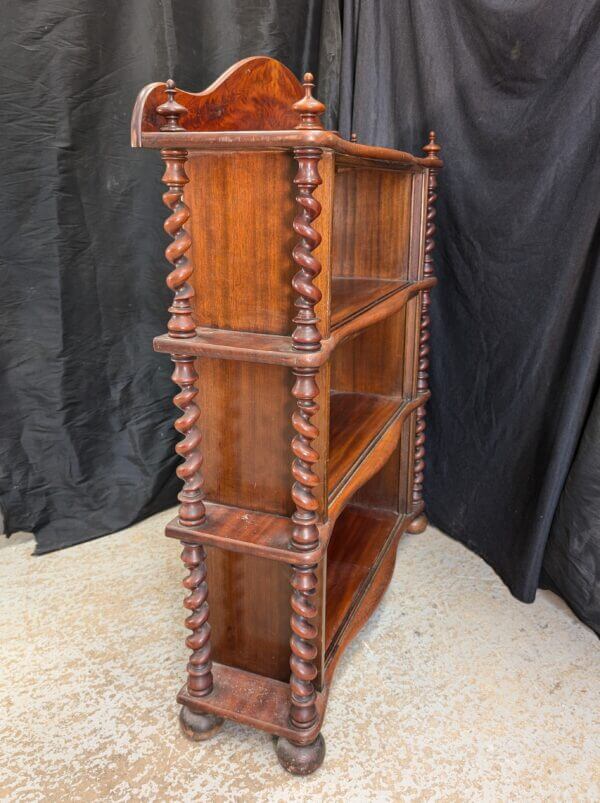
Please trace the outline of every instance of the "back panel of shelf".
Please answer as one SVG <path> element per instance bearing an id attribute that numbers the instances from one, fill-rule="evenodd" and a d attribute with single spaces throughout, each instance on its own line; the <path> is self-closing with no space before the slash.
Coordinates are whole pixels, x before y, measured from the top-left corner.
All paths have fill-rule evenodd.
<path id="1" fill-rule="evenodd" d="M 334 277 L 404 282 L 409 279 L 409 263 L 411 228 L 411 207 L 413 191 L 413 173 L 408 170 L 391 170 L 366 164 L 350 164 L 339 158 L 336 165 L 333 207 L 332 240 L 332 273 Z"/>

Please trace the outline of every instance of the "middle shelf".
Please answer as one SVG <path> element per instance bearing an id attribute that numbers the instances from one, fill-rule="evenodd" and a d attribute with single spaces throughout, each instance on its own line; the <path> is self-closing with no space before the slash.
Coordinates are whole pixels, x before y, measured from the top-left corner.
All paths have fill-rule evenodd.
<path id="1" fill-rule="evenodd" d="M 332 391 L 330 398 L 330 435 L 328 481 L 328 496 L 335 496 L 340 484 L 360 461 L 361 457 L 394 420 L 407 401 L 399 397 L 388 397 L 374 394 Z"/>
<path id="2" fill-rule="evenodd" d="M 304 554 L 299 562 L 305 563 L 318 558 L 322 550 L 326 550 L 331 526 L 355 491 L 367 482 L 386 462 L 398 443 L 403 421 L 423 400 L 419 398 L 410 400 L 373 394 L 342 392 L 332 392 L 330 399 L 331 422 L 329 452 L 329 467 L 327 480 L 329 521 L 322 524 L 322 542 L 317 552 Z M 293 563 L 295 554 L 290 548 L 293 524 L 288 516 L 206 501 L 206 521 L 193 527 L 184 527 L 174 520 L 167 527 L 167 535 L 215 546 L 233 552 L 251 554 L 286 563 Z"/>

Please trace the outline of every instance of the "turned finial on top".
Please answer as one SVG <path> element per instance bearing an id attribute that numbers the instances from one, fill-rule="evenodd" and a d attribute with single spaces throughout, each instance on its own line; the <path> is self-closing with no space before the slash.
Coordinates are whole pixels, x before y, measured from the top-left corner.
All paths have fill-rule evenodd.
<path id="1" fill-rule="evenodd" d="M 426 158 L 432 159 L 436 159 L 438 155 L 441 150 L 441 146 L 436 142 L 436 135 L 434 131 L 429 131 L 429 141 L 422 149 L 426 154 Z"/>
<path id="2" fill-rule="evenodd" d="M 350 141 L 353 143 L 357 143 L 357 136 L 356 132 L 351 132 L 350 137 Z"/>
<path id="3" fill-rule="evenodd" d="M 312 96 L 312 92 L 314 85 L 314 78 L 312 74 L 308 72 L 304 74 L 303 83 L 305 94 L 300 100 L 293 104 L 293 108 L 301 115 L 301 123 L 296 126 L 296 129 L 324 129 L 319 117 L 325 110 L 325 105 Z"/>
<path id="4" fill-rule="evenodd" d="M 167 101 L 156 108 L 156 110 L 159 115 L 165 118 L 167 122 L 159 129 L 162 131 L 181 131 L 185 130 L 179 123 L 179 118 L 187 113 L 187 109 L 182 105 L 176 101 L 174 97 L 177 91 L 173 80 L 169 79 L 166 83 L 166 87 Z"/>

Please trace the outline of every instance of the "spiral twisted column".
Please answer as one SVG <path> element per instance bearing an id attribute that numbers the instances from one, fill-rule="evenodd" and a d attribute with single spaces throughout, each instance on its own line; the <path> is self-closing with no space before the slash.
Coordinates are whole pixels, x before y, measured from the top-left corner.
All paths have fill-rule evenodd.
<path id="1" fill-rule="evenodd" d="M 202 438 L 198 424 L 200 409 L 195 401 L 198 391 L 197 386 L 198 374 L 195 368 L 195 356 L 174 355 L 172 359 L 175 366 L 171 379 L 181 388 L 174 398 L 174 403 L 183 413 L 174 423 L 175 429 L 184 437 L 175 446 L 176 453 L 184 460 L 176 469 L 177 476 L 183 481 L 183 486 L 178 496 L 180 502 L 179 519 L 181 524 L 191 526 L 199 525 L 205 519 L 205 507 L 203 503 L 203 479 L 201 471 L 203 460 L 200 448 Z"/>
<path id="2" fill-rule="evenodd" d="M 183 189 L 189 180 L 184 168 L 188 153 L 183 149 L 162 149 L 161 157 L 165 163 L 165 171 L 161 181 L 167 185 L 167 190 L 163 195 L 163 202 L 171 211 L 164 224 L 164 229 L 174 239 L 165 249 L 165 256 L 173 267 L 166 280 L 167 286 L 175 293 L 169 311 L 171 315 L 168 324 L 168 331 L 171 336 L 177 338 L 187 338 L 195 336 L 195 324 L 193 316 L 193 304 L 194 291 L 189 281 L 193 271 L 193 265 L 187 254 L 191 246 L 191 237 L 185 226 L 190 216 L 189 209 L 183 200 Z"/>
<path id="3" fill-rule="evenodd" d="M 174 338 L 191 338 L 196 332 L 193 311 L 194 290 L 189 282 L 194 267 L 188 256 L 192 238 L 185 227 L 191 213 L 183 198 L 184 187 L 190 181 L 184 169 L 188 154 L 186 149 L 166 148 L 160 151 L 166 168 L 162 180 L 167 187 L 162 200 L 171 212 L 163 227 L 173 240 L 166 249 L 165 254 L 172 267 L 166 281 L 174 296 L 169 312 L 168 332 Z M 178 496 L 180 504 L 178 516 L 180 524 L 190 527 L 202 524 L 206 514 L 203 498 L 201 435 L 198 424 L 200 409 L 196 402 L 198 374 L 195 367 L 195 356 L 173 353 L 174 370 L 171 378 L 181 388 L 174 398 L 174 404 L 183 412 L 173 426 L 183 437 L 174 448 L 183 461 L 175 471 L 184 484 Z M 182 584 L 189 593 L 184 600 L 184 606 L 189 612 L 184 624 L 191 632 L 185 643 L 191 653 L 187 665 L 187 694 L 192 698 L 203 698 L 213 691 L 206 557 L 203 545 L 183 540 L 181 558 L 188 572 Z M 184 705 L 181 709 L 179 719 L 183 733 L 192 740 L 204 740 L 210 738 L 223 722 L 221 718 L 194 710 Z M 183 131 L 178 119 L 188 112 L 175 98 L 175 83 L 170 79 L 166 85 L 167 100 L 156 109 L 166 122 L 161 131 L 170 132 Z"/>
<path id="4" fill-rule="evenodd" d="M 292 252 L 293 259 L 299 269 L 292 279 L 292 285 L 297 295 L 294 303 L 297 311 L 293 319 L 296 326 L 292 334 L 294 348 L 303 351 L 316 351 L 320 349 L 321 336 L 317 326 L 318 319 L 315 313 L 315 306 L 322 298 L 321 290 L 312 283 L 321 271 L 321 263 L 312 253 L 321 242 L 321 234 L 311 225 L 321 212 L 321 204 L 313 195 L 314 190 L 323 182 L 318 171 L 318 163 L 321 157 L 321 150 L 314 148 L 296 148 L 294 152 L 294 157 L 298 163 L 298 172 L 293 181 L 297 188 L 296 200 L 298 211 L 293 222 L 293 227 L 299 239 Z"/>
<path id="5" fill-rule="evenodd" d="M 293 514 L 292 548 L 300 552 L 308 551 L 317 547 L 319 542 L 318 521 L 318 501 L 313 491 L 320 480 L 312 468 L 320 456 L 311 444 L 318 435 L 318 429 L 311 420 L 319 408 L 315 400 L 319 391 L 316 379 L 316 369 L 298 369 L 294 371 L 296 379 L 292 393 L 298 405 L 291 418 L 296 433 L 291 443 L 293 455 L 292 472 L 294 480 L 292 487 L 292 498 L 296 508 Z M 290 669 L 291 704 L 290 715 L 292 723 L 299 728 L 310 728 L 317 718 L 316 693 L 313 682 L 317 674 L 315 662 L 318 653 L 314 642 L 318 633 L 314 620 L 317 615 L 315 600 L 317 589 L 316 563 L 306 566 L 292 565 L 291 587 L 291 648 Z"/>
<path id="6" fill-rule="evenodd" d="M 417 391 L 419 395 L 426 393 L 429 387 L 429 361 L 430 291 L 426 288 L 421 295 L 421 311 L 419 327 L 419 346 L 417 380 Z M 434 235 L 436 230 L 435 221 L 436 214 L 435 207 L 438 168 L 429 167 L 427 179 L 427 203 L 423 271 L 423 278 L 431 278 L 434 274 L 434 263 L 432 253 L 435 247 Z M 426 417 L 426 407 L 423 403 L 416 410 L 414 466 L 412 497 L 413 509 L 422 503 L 425 465 Z M 441 148 L 436 142 L 434 132 L 430 132 L 428 144 L 423 148 L 428 158 L 436 159 Z M 422 532 L 428 523 L 426 517 L 422 514 L 410 524 L 409 532 Z"/>
<path id="7" fill-rule="evenodd" d="M 206 554 L 202 545 L 182 542 L 183 548 L 181 558 L 189 573 L 183 581 L 183 586 L 190 592 L 184 601 L 184 607 L 190 612 L 185 621 L 185 626 L 192 631 L 186 640 L 186 645 L 192 652 L 187 665 L 187 690 L 191 696 L 202 697 L 210 693 L 213 687 L 211 656 L 208 596 L 206 562 Z"/>
<path id="8" fill-rule="evenodd" d="M 321 299 L 321 291 L 312 283 L 321 270 L 321 263 L 312 253 L 321 241 L 321 236 L 312 224 L 321 212 L 321 205 L 312 193 L 322 181 L 317 168 L 322 151 L 314 148 L 298 148 L 293 152 L 298 164 L 298 171 L 294 181 L 297 191 L 298 212 L 292 225 L 299 238 L 291 256 L 299 269 L 292 279 L 292 286 L 298 295 L 295 301 L 297 312 L 292 321 L 297 325 L 292 335 L 293 348 L 302 351 L 318 351 L 322 342 L 314 307 Z M 291 417 L 295 433 L 291 445 L 294 458 L 292 464 L 292 498 L 296 509 L 293 515 L 292 547 L 299 552 L 309 551 L 317 547 L 319 542 L 318 519 L 318 501 L 313 491 L 320 481 L 313 467 L 320 457 L 312 444 L 320 432 L 311 419 L 319 409 L 316 399 L 319 392 L 317 381 L 317 369 L 299 368 L 293 370 L 295 381 L 292 392 L 298 406 Z M 314 642 L 318 633 L 315 621 L 317 614 L 315 599 L 317 591 L 317 564 L 306 566 L 292 566 L 291 627 L 291 701 L 290 718 L 294 726 L 303 729 L 311 727 L 317 719 L 315 680 L 317 673 L 315 662 L 318 653 Z"/>

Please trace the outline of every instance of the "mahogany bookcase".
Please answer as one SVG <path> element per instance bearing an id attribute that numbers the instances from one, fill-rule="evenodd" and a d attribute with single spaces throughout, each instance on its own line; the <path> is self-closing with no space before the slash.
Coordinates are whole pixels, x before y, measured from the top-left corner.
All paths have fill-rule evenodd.
<path id="1" fill-rule="evenodd" d="M 429 293 L 435 282 L 432 260 L 436 175 L 442 164 L 433 131 L 422 158 L 391 149 L 363 145 L 323 129 L 320 118 L 325 106 L 313 97 L 310 73 L 301 84 L 287 68 L 271 58 L 255 57 L 237 63 L 203 93 L 177 90 L 173 82 L 148 84 L 138 95 L 132 118 L 132 146 L 159 149 L 165 166 L 163 199 L 170 212 L 164 227 L 172 239 L 165 254 L 172 267 L 166 282 L 174 294 L 166 333 L 154 339 L 155 350 L 172 355 L 177 395 L 181 490 L 178 516 L 165 533 L 183 543 L 189 657 L 186 683 L 178 694 L 183 732 L 196 741 L 208 738 L 227 717 L 278 736 L 276 753 L 284 769 L 305 775 L 321 765 L 325 751 L 321 729 L 334 668 L 345 647 L 375 609 L 391 579 L 399 536 L 403 531 L 420 532 L 426 527 L 422 498 L 428 358 Z"/>

